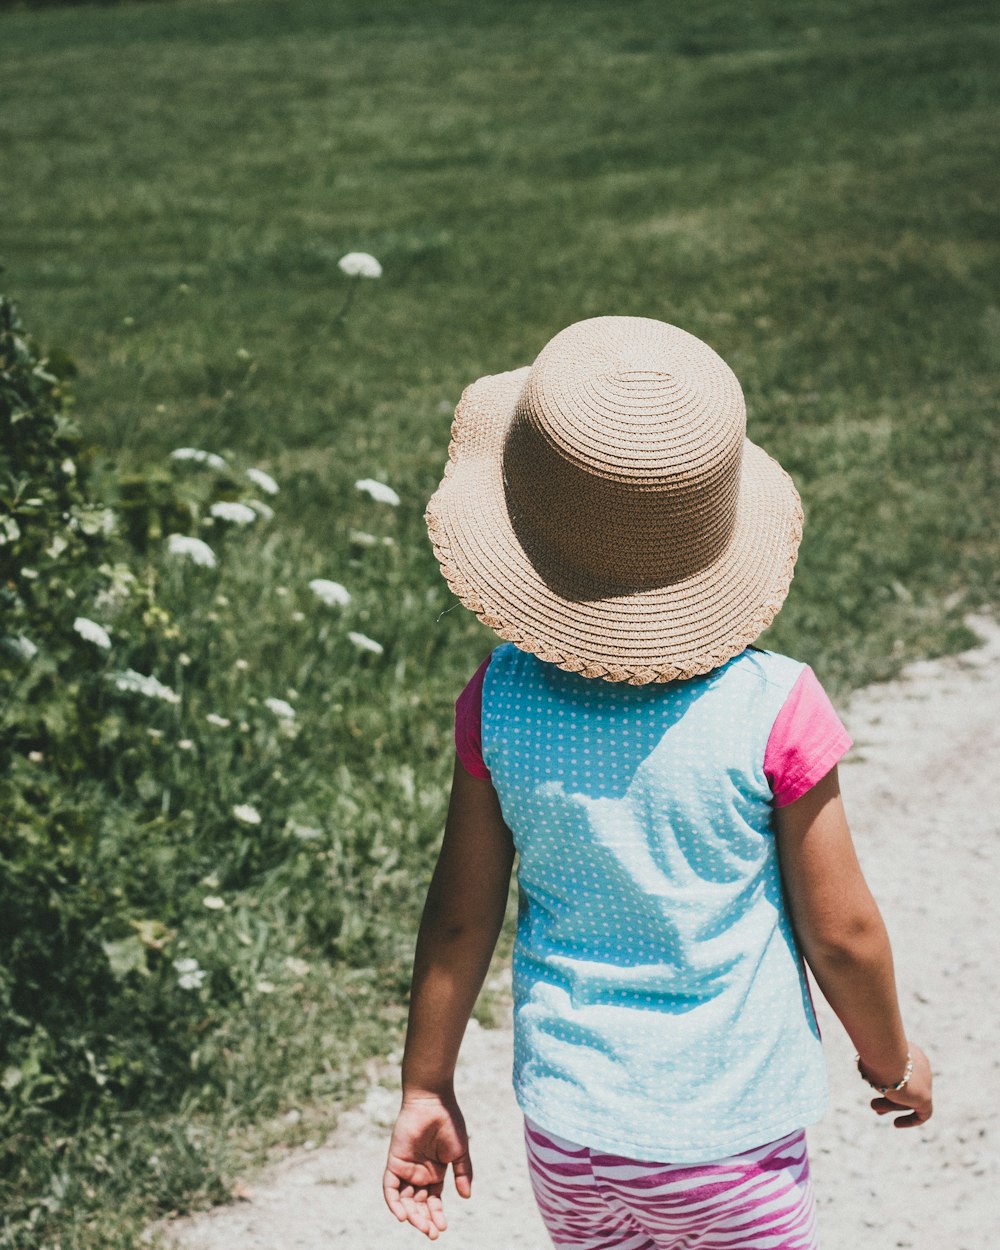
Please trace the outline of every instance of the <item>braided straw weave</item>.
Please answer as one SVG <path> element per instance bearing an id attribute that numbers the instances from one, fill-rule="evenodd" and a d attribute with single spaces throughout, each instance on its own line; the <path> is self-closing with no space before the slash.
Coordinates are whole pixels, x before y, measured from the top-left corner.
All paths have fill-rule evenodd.
<path id="1" fill-rule="evenodd" d="M 429 534 L 445 579 L 460 601 L 501 637 L 546 661 L 585 676 L 635 684 L 681 679 L 707 672 L 742 651 L 771 622 L 788 593 L 802 530 L 802 509 L 795 487 L 781 466 L 745 437 L 745 407 L 740 384 L 724 361 L 705 343 L 677 327 L 642 317 L 599 317 L 576 323 L 553 337 L 530 367 L 479 379 L 466 389 L 456 410 L 445 475 L 425 511 Z"/>

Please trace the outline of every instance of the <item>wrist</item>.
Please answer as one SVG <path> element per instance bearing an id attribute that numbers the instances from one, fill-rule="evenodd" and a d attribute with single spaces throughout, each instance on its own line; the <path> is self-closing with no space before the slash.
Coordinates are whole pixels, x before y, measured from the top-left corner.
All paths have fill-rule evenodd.
<path id="1" fill-rule="evenodd" d="M 433 1081 L 414 1079 L 404 1076 L 402 1083 L 402 1101 L 405 1103 L 453 1101 L 455 1096 L 453 1082 L 451 1078 Z"/>
<path id="2" fill-rule="evenodd" d="M 856 1055 L 856 1065 L 862 1078 L 883 1096 L 888 1092 L 896 1092 L 905 1088 L 913 1073 L 913 1060 L 911 1052 L 908 1048 L 904 1054 L 887 1063 L 871 1064 L 862 1059 L 860 1055 Z"/>

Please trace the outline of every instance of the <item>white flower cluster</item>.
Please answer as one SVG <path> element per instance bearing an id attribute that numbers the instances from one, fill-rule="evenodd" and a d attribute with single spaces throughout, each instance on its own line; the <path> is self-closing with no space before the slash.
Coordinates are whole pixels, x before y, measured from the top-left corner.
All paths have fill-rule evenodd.
<path id="1" fill-rule="evenodd" d="M 168 536 L 168 550 L 170 554 L 186 558 L 196 565 L 207 568 L 214 568 L 217 564 L 215 553 L 209 545 L 198 538 L 175 533 Z"/>
<path id="2" fill-rule="evenodd" d="M 366 492 L 376 501 L 395 506 L 400 505 L 400 498 L 396 491 L 386 484 L 373 479 L 360 479 L 355 482 L 356 489 Z"/>
<path id="3" fill-rule="evenodd" d="M 178 974 L 178 986 L 183 989 L 196 989 L 200 988 L 207 974 L 205 970 L 199 967 L 198 960 L 194 958 L 185 958 L 173 961 L 173 966 Z"/>
<path id="4" fill-rule="evenodd" d="M 185 447 L 176 449 L 170 453 L 170 458 L 179 461 L 190 461 L 201 464 L 216 470 L 223 470 L 227 468 L 227 464 L 224 458 L 214 453 L 199 449 Z"/>
<path id="5" fill-rule="evenodd" d="M 296 714 L 294 707 L 289 703 L 282 699 L 274 697 L 269 697 L 264 700 L 265 706 L 277 716 L 281 718 L 290 720 L 295 718 Z"/>
<path id="6" fill-rule="evenodd" d="M 353 631 L 349 631 L 347 635 L 349 639 L 358 649 L 380 655 L 384 653 L 384 646 L 373 639 L 361 633 Z"/>
<path id="7" fill-rule="evenodd" d="M 236 524 L 243 525 L 249 524 L 255 521 L 257 514 L 252 507 L 240 502 L 218 501 L 210 505 L 210 514 L 215 518 Z"/>
<path id="8" fill-rule="evenodd" d="M 111 638 L 105 629 L 95 622 L 79 615 L 74 621 L 73 628 L 82 638 L 105 650 L 110 649 L 111 645 Z"/>
<path id="9" fill-rule="evenodd" d="M 235 818 L 241 822 L 250 825 L 260 825 L 262 821 L 261 815 L 255 807 L 249 804 L 237 804 L 232 809 L 232 813 Z"/>
<path id="10" fill-rule="evenodd" d="M 38 646 L 23 634 L 16 636 L 8 636 L 3 639 L 6 646 L 26 662 L 32 660 L 38 652 Z"/>
<path id="11" fill-rule="evenodd" d="M 351 595 L 343 585 L 337 582 L 321 578 L 314 578 L 309 583 L 309 587 L 318 598 L 327 606 L 345 606 L 351 603 Z"/>
<path id="12" fill-rule="evenodd" d="M 253 467 L 246 470 L 246 476 L 267 494 L 274 495 L 280 491 L 276 480 L 264 471 Z"/>
<path id="13" fill-rule="evenodd" d="M 180 696 L 153 676 L 141 674 L 134 670 L 128 669 L 123 672 L 109 674 L 107 679 L 112 680 L 119 691 L 130 693 L 137 693 L 145 697 L 159 699 L 171 704 L 180 704 Z"/>
<path id="14" fill-rule="evenodd" d="M 352 252 L 343 256 L 338 263 L 340 269 L 348 276 L 376 279 L 382 275 L 382 267 L 378 260 L 370 254 L 363 252 Z"/>

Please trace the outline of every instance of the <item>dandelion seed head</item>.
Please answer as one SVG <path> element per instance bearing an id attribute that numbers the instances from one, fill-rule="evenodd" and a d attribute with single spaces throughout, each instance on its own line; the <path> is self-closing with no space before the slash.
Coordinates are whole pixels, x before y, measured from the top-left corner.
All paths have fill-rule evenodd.
<path id="1" fill-rule="evenodd" d="M 353 277 L 378 278 L 383 274 L 382 266 L 374 256 L 364 252 L 351 252 L 343 256 L 338 263 L 340 269 L 347 275 Z"/>
<path id="2" fill-rule="evenodd" d="M 386 484 L 373 479 L 360 479 L 355 482 L 356 489 L 368 493 L 374 500 L 396 506 L 400 505 L 400 498 L 396 491 Z"/>
<path id="3" fill-rule="evenodd" d="M 347 606 L 351 601 L 351 594 L 341 583 L 321 578 L 315 578 L 308 583 L 309 587 L 320 600 L 328 606 Z"/>
<path id="4" fill-rule="evenodd" d="M 229 501 L 217 501 L 211 505 L 209 510 L 212 517 L 239 525 L 246 525 L 251 523 L 255 520 L 257 515 L 253 508 L 244 503 Z"/>
<path id="5" fill-rule="evenodd" d="M 188 558 L 196 565 L 213 569 L 217 564 L 215 553 L 209 545 L 200 539 L 175 533 L 168 536 L 168 550 L 170 554 Z"/>

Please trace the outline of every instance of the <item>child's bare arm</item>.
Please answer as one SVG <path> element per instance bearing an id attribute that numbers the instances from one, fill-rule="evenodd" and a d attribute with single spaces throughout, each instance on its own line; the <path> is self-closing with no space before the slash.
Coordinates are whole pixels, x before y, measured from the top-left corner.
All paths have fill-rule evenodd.
<path id="1" fill-rule="evenodd" d="M 914 1062 L 913 1074 L 904 1089 L 873 1100 L 872 1107 L 881 1114 L 907 1106 L 912 1113 L 895 1121 L 898 1126 L 909 1126 L 926 1120 L 931 1114 L 931 1073 L 926 1057 L 918 1047 L 907 1042 L 897 997 L 891 948 L 881 914 L 861 872 L 844 811 L 836 768 L 796 801 L 775 811 L 777 845 L 789 908 L 799 944 L 819 986 L 854 1043 L 866 1078 L 879 1087 L 893 1085 L 903 1077 L 908 1050 Z"/>
<path id="2" fill-rule="evenodd" d="M 392 1135 L 383 1183 L 385 1201 L 398 1220 L 410 1223 L 434 1241 L 446 1227 L 441 1195 L 448 1164 L 452 1164 L 457 1192 L 466 1199 L 471 1193 L 472 1169 L 465 1123 L 454 1095 L 453 1078 L 462 1037 L 487 972 L 504 917 L 514 854 L 513 838 L 502 817 L 496 794 L 490 781 L 474 777 L 456 760 L 450 804 L 442 847 L 426 899 L 415 951 L 408 1028 L 402 1068 L 403 1101 Z"/>

